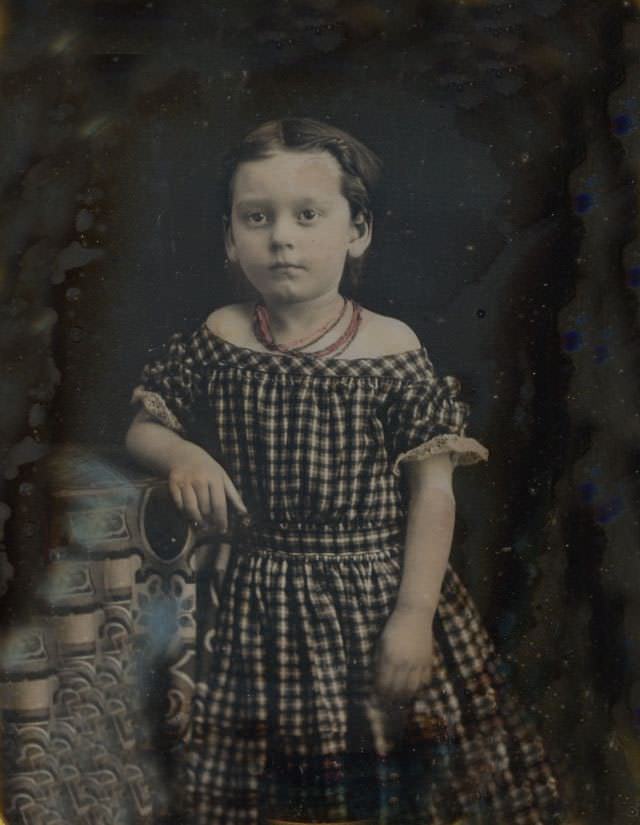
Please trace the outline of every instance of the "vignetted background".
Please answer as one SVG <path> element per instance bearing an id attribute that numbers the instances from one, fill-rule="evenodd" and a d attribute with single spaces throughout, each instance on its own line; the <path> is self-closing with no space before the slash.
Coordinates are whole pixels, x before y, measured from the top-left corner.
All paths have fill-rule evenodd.
<path id="1" fill-rule="evenodd" d="M 278 0 L 250 2 L 155 0 L 18 0 L 0 5 L 2 37 L 0 178 L 3 189 L 0 306 L 0 449 L 5 450 L 0 512 L 7 536 L 1 556 L 5 623 L 26 622 L 47 553 L 39 463 L 54 443 L 73 442 L 94 446 L 121 443 L 131 414 L 127 400 L 141 368 L 174 330 L 190 328 L 242 289 L 224 272 L 216 175 L 222 152 L 255 125 L 272 117 L 300 114 L 328 120 L 364 139 L 385 161 L 371 256 L 359 296 L 365 305 L 410 322 L 426 344 L 439 371 L 458 375 L 473 412 L 469 432 L 491 449 L 490 464 L 457 471 L 456 566 L 476 598 L 523 700 L 532 709 L 557 765 L 574 822 L 625 825 L 640 818 L 640 417 L 638 412 L 640 248 L 636 239 L 636 178 L 640 161 L 639 22 L 637 2 L 441 0 Z"/>

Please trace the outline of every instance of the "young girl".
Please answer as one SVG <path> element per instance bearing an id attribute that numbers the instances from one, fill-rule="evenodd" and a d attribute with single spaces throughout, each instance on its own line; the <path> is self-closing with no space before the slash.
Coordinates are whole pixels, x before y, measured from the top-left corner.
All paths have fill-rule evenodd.
<path id="1" fill-rule="evenodd" d="M 464 433 L 469 407 L 458 398 L 459 382 L 452 376 L 438 378 L 425 349 L 405 323 L 369 311 L 341 295 L 344 278 L 354 277 L 372 237 L 371 191 L 379 170 L 379 160 L 356 139 L 331 126 L 304 118 L 266 123 L 249 135 L 228 162 L 224 227 L 227 256 L 260 295 L 259 301 L 217 308 L 192 334 L 172 337 L 166 357 L 147 365 L 133 399 L 142 406 L 127 435 L 127 447 L 139 461 L 167 477 L 175 503 L 191 521 L 216 527 L 233 545 L 212 634 L 212 667 L 196 692 L 188 754 L 185 821 L 206 825 L 361 821 L 407 825 L 470 823 L 544 825 L 556 820 L 557 789 L 540 743 L 506 691 L 498 660 L 466 591 L 447 564 L 454 524 L 453 467 L 487 459 L 487 449 Z M 195 441 L 204 425 L 218 445 L 213 456 Z"/>

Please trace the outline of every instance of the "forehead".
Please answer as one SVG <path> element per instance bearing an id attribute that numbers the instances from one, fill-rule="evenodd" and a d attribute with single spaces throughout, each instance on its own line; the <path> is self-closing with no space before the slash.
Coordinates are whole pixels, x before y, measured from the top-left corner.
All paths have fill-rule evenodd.
<path id="1" fill-rule="evenodd" d="M 336 159 L 328 151 L 304 151 L 278 150 L 263 158 L 243 162 L 238 165 L 232 181 L 232 194 L 234 199 L 252 197 L 264 197 L 273 198 L 321 195 L 325 197 L 342 196 L 342 171 Z"/>

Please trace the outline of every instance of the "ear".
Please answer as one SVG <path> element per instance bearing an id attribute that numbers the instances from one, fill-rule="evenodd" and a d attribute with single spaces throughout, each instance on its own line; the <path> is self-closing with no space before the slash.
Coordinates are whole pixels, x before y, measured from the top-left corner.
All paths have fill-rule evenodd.
<path id="1" fill-rule="evenodd" d="M 236 263 L 237 261 L 237 253 L 231 225 L 231 220 L 226 214 L 222 218 L 224 238 L 226 256 L 231 262 Z"/>
<path id="2" fill-rule="evenodd" d="M 360 212 L 352 219 L 351 226 L 351 231 L 348 249 L 348 255 L 354 258 L 359 258 L 365 253 L 369 246 L 372 238 L 373 220 L 372 215 Z"/>

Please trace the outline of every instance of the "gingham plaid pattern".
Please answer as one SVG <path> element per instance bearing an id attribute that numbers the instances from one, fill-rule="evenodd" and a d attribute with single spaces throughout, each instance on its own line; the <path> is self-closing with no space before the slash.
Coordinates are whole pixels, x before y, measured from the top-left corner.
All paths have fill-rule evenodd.
<path id="1" fill-rule="evenodd" d="M 402 531 L 406 509 L 400 484 L 392 472 L 395 459 L 430 442 L 444 448 L 464 432 L 469 408 L 458 398 L 459 384 L 454 377 L 438 378 L 424 349 L 376 359 L 319 359 L 299 353 L 276 355 L 237 347 L 218 338 L 203 325 L 190 336 L 173 336 L 165 357 L 146 366 L 136 398 L 159 420 L 195 439 L 209 429 L 216 453 L 241 492 L 253 516 L 248 532 L 237 542 L 210 638 L 212 667 L 197 686 L 186 764 L 186 803 L 194 825 L 258 825 L 266 811 L 282 819 L 338 820 L 361 814 L 388 825 L 446 825 L 462 814 L 467 824 L 544 825 L 554 821 L 558 792 L 539 740 L 508 693 L 495 652 L 460 581 L 448 570 L 437 615 L 433 679 L 416 699 L 405 722 L 405 741 L 384 757 L 375 757 L 368 711 L 376 642 L 393 605 L 401 573 Z M 482 445 L 465 438 L 468 462 L 484 458 Z"/>
<path id="2" fill-rule="evenodd" d="M 425 349 L 375 359 L 318 359 L 302 352 L 277 355 L 236 347 L 217 337 L 204 324 L 189 336 L 177 334 L 171 340 L 165 357 L 146 365 L 136 397 L 148 411 L 174 430 L 180 428 L 189 438 L 210 442 L 252 512 L 273 523 L 346 526 L 357 520 L 396 523 L 403 517 L 402 498 L 397 478 L 390 471 L 398 457 L 425 443 L 438 444 L 439 435 L 451 438 L 436 449 L 446 451 L 457 437 L 464 446 L 466 463 L 485 459 L 482 446 L 463 436 L 469 409 L 458 397 L 459 383 L 454 376 L 437 377 Z"/>

